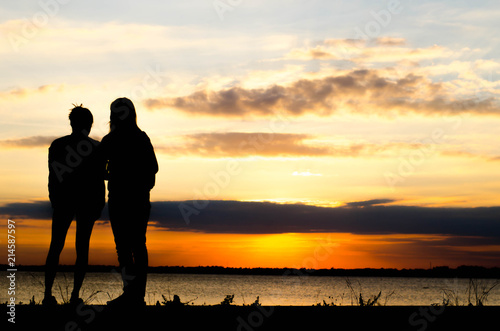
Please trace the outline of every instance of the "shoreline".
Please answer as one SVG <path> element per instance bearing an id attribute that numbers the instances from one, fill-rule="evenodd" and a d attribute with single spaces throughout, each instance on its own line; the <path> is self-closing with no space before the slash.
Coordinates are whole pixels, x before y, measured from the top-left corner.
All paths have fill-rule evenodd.
<path id="1" fill-rule="evenodd" d="M 147 273 L 170 274 L 235 275 L 301 276 L 307 275 L 314 276 L 355 277 L 392 277 L 425 278 L 469 278 L 498 279 L 500 274 L 500 267 L 494 267 L 490 268 L 479 266 L 461 266 L 454 268 L 446 266 L 438 266 L 428 269 L 423 269 L 365 268 L 346 269 L 340 268 L 321 269 L 291 268 L 239 268 L 233 267 L 211 266 L 183 267 L 185 266 L 150 266 Z M 87 272 L 112 272 L 118 270 L 118 266 L 106 265 L 89 265 Z M 43 272 L 46 268 L 42 265 L 17 265 L 17 272 Z M 72 272 L 74 269 L 74 265 L 60 265 L 57 272 Z M 0 265 L 3 271 L 8 269 L 8 265 Z"/>
<path id="2" fill-rule="evenodd" d="M 142 330 L 156 329 L 193 330 L 208 329 L 225 330 L 302 330 L 350 328 L 355 330 L 376 327 L 386 330 L 436 330 L 455 329 L 459 330 L 489 328 L 493 325 L 497 325 L 500 312 L 500 306 L 376 306 L 372 307 L 346 306 L 244 306 L 229 305 L 199 306 L 194 305 L 182 306 L 148 306 L 141 308 L 126 307 L 121 309 L 100 305 L 83 305 L 78 306 L 62 305 L 47 307 L 40 305 L 15 305 L 15 329 L 28 330 L 38 329 L 63 330 L 110 330 L 122 327 L 129 329 L 136 327 Z M 2 324 L 9 327 L 8 314 L 4 314 Z M 2 311 L 8 311 L 8 306 L 2 303 Z"/>

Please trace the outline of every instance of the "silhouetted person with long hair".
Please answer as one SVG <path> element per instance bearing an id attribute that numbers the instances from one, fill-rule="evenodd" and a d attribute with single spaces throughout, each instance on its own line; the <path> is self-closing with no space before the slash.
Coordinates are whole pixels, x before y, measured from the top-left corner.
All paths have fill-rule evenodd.
<path id="1" fill-rule="evenodd" d="M 56 274 L 60 255 L 63 249 L 68 230 L 74 218 L 76 219 L 76 259 L 74 277 L 74 286 L 69 303 L 77 304 L 83 302 L 78 296 L 87 270 L 89 253 L 89 243 L 94 223 L 100 216 L 105 203 L 104 168 L 104 163 L 98 158 L 96 153 L 99 142 L 88 137 L 93 123 L 93 116 L 89 110 L 80 106 L 75 106 L 68 115 L 72 129 L 71 135 L 64 136 L 53 141 L 49 149 L 49 181 L 48 185 L 50 201 L 53 209 L 51 239 L 50 246 L 46 261 L 45 276 L 45 294 L 42 303 L 46 305 L 54 305 L 58 303 L 52 293 L 52 288 Z"/>
<path id="2" fill-rule="evenodd" d="M 110 133 L 103 138 L 100 147 L 103 157 L 107 161 L 108 181 L 108 203 L 110 220 L 114 237 L 123 283 L 123 295 L 109 302 L 108 305 L 144 305 L 144 301 L 147 277 L 148 255 L 146 244 L 146 234 L 150 211 L 150 190 L 155 186 L 155 175 L 158 171 L 158 165 L 154 150 L 149 138 L 137 125 L 136 112 L 132 101 L 126 98 L 119 98 L 110 105 Z"/>

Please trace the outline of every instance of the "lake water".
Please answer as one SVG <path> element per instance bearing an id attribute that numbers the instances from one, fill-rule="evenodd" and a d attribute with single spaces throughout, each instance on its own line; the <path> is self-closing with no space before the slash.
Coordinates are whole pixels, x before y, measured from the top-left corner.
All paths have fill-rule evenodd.
<path id="1" fill-rule="evenodd" d="M 310 306 L 324 301 L 338 305 L 356 305 L 360 292 L 365 300 L 381 292 L 379 303 L 383 305 L 420 305 L 441 304 L 445 298 L 461 305 L 468 304 L 469 293 L 474 299 L 475 293 L 472 285 L 476 285 L 479 293 L 482 288 L 490 288 L 498 280 L 488 279 L 479 279 L 473 284 L 467 279 L 419 278 L 363 277 L 291 276 L 219 275 L 179 274 L 148 274 L 146 301 L 150 305 L 163 301 L 162 295 L 171 300 L 176 293 L 183 302 L 189 302 L 195 305 L 212 305 L 221 303 L 226 295 L 234 295 L 234 304 L 240 305 L 253 303 L 259 295 L 261 305 L 299 305 Z M 94 293 L 91 304 L 104 304 L 109 300 L 120 295 L 122 290 L 121 279 L 118 273 L 114 272 L 88 273 L 80 296 L 85 300 Z M 42 301 L 44 290 L 44 274 L 40 272 L 16 272 L 16 302 L 28 303 L 34 294 L 36 303 Z M 72 273 L 60 273 L 57 277 L 52 291 L 60 304 L 64 298 L 69 298 L 73 284 Z M 7 291 L 8 285 L 7 272 L 1 272 L 0 289 L 0 302 L 5 303 L 9 297 Z M 488 294 L 486 305 L 500 305 L 500 284 Z"/>

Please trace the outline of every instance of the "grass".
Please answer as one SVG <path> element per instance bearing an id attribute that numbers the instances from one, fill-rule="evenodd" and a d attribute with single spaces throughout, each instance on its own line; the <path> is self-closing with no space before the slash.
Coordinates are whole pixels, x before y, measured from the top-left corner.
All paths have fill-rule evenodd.
<path id="1" fill-rule="evenodd" d="M 480 281 L 472 279 L 471 278 L 469 282 L 468 295 L 468 299 L 469 305 L 472 304 L 473 299 L 476 306 L 483 306 L 486 302 L 490 293 L 494 288 L 500 284 L 498 280 L 491 285 L 487 285 Z"/>
<path id="2" fill-rule="evenodd" d="M 433 305 L 454 306 L 483 306 L 487 304 L 488 298 L 492 291 L 500 286 L 500 280 L 476 279 L 471 278 L 466 285 L 460 281 L 460 288 L 458 281 L 442 289 L 442 302 Z M 336 296 L 329 296 L 321 302 L 312 306 L 342 306 L 345 300 L 350 300 L 350 305 L 363 307 L 378 306 L 386 306 L 388 301 L 395 292 L 394 290 L 385 294 L 382 290 L 374 293 L 365 293 L 359 280 L 352 281 L 348 278 L 345 278 L 345 282 L 347 291 Z M 55 292 L 61 297 L 58 300 L 64 304 L 69 304 L 72 283 L 72 279 L 69 279 L 66 273 L 61 273 L 62 279 L 54 285 Z M 179 296 L 175 295 L 171 298 L 170 291 L 168 291 L 168 298 L 162 294 L 163 302 L 156 301 L 157 306 L 165 306 L 194 305 L 194 301 L 198 299 L 198 297 L 186 302 L 181 302 Z M 100 293 L 106 293 L 111 300 L 109 292 L 94 290 L 90 291 L 82 287 L 81 297 L 85 305 L 92 304 Z M 235 305 L 234 301 L 235 295 L 231 294 L 224 297 L 218 306 L 231 306 Z M 19 302 L 19 304 L 40 305 L 42 300 L 38 299 L 33 295 L 28 303 Z M 44 284 L 40 279 L 31 273 L 33 281 L 41 288 L 43 294 Z M 260 298 L 258 295 L 255 301 L 249 305 L 243 302 L 242 306 L 261 306 Z"/>
<path id="3" fill-rule="evenodd" d="M 346 284 L 350 291 L 351 301 L 351 305 L 353 305 L 353 298 L 357 305 L 365 307 L 366 306 L 378 306 L 382 305 L 381 300 L 382 290 L 377 294 L 370 295 L 367 299 L 363 295 L 362 291 L 361 286 L 358 281 L 359 291 L 355 291 L 353 287 L 352 283 L 349 278 L 346 278 Z M 395 292 L 394 290 L 385 296 L 385 299 L 383 305 L 386 306 L 389 299 Z"/>
<path id="4" fill-rule="evenodd" d="M 63 305 L 69 304 L 71 296 L 70 295 L 72 287 L 72 281 L 67 278 L 66 273 L 62 273 L 64 281 L 62 285 L 58 282 L 56 288 L 60 295 Z M 91 291 L 90 294 L 85 294 L 87 289 L 83 288 L 81 291 L 80 295 L 85 305 L 91 304 L 96 298 L 99 293 L 103 293 L 103 291 L 95 290 Z M 37 279 L 33 273 L 29 273 L 35 283 L 41 287 L 42 291 L 44 291 L 45 287 L 44 283 L 39 279 Z M 29 305 L 41 305 L 42 300 L 36 300 L 34 294 L 29 302 Z M 109 292 L 108 295 L 109 298 Z M 22 302 L 19 303 L 22 304 Z"/>
<path id="5" fill-rule="evenodd" d="M 250 305 L 250 306 L 255 307 L 260 307 L 261 305 L 260 301 L 259 300 L 259 296 L 257 296 L 255 301 L 251 304 Z"/>
<path id="6" fill-rule="evenodd" d="M 234 299 L 234 294 L 230 295 L 226 295 L 226 296 L 220 304 L 222 306 L 228 306 L 232 304 Z"/>
<path id="7" fill-rule="evenodd" d="M 447 288 L 443 289 L 443 306 L 458 306 L 462 305 L 473 306 L 483 306 L 487 302 L 490 292 L 496 287 L 500 284 L 500 280 L 497 280 L 492 283 L 488 281 L 484 280 L 473 279 L 469 279 L 467 288 L 461 291 L 456 284 L 454 289 Z M 467 297 L 467 299 L 462 299 L 463 297 Z"/>
<path id="8" fill-rule="evenodd" d="M 350 304 L 353 306 L 357 305 L 358 306 L 366 307 L 373 306 L 386 306 L 389 299 L 395 292 L 394 290 L 388 294 L 384 296 L 383 303 L 382 302 L 382 291 L 379 291 L 378 294 L 374 294 L 366 296 L 366 294 L 363 294 L 361 285 L 358 280 L 358 290 L 355 290 L 354 286 L 352 282 L 349 278 L 345 279 L 346 286 L 349 292 Z M 328 296 L 330 303 L 323 299 L 322 303 L 318 303 L 312 306 L 333 306 L 342 305 L 346 293 L 343 293 L 338 296 L 341 299 L 339 304 L 338 299 L 332 296 Z"/>
<path id="9" fill-rule="evenodd" d="M 160 305 L 169 306 L 181 306 L 190 305 L 188 304 L 194 305 L 194 301 L 199 298 L 197 297 L 186 302 L 181 302 L 180 298 L 179 296 L 175 294 L 173 295 L 173 299 L 171 299 L 170 290 L 168 292 L 168 300 L 167 297 L 163 294 L 161 295 L 163 299 L 164 300 L 160 303 L 159 301 L 156 302 L 156 306 L 162 306 Z"/>
<path id="10" fill-rule="evenodd" d="M 162 294 L 163 301 L 161 303 L 157 300 L 156 306 L 160 306 L 177 307 L 188 305 L 191 303 L 193 306 L 193 301 L 197 299 L 197 298 L 191 300 L 187 302 L 181 302 L 180 297 L 174 294 L 172 300 L 169 293 L 169 298 Z M 233 305 L 235 294 L 226 295 L 222 301 L 216 306 L 229 306 Z M 257 296 L 255 301 L 249 305 L 243 304 L 243 306 L 260 307 L 261 305 L 259 296 Z"/>

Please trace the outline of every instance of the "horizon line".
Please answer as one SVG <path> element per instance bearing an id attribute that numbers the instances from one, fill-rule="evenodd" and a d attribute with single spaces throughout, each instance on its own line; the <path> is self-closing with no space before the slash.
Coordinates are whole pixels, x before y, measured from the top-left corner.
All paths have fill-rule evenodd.
<path id="1" fill-rule="evenodd" d="M 163 265 L 159 266 L 148 266 L 148 268 L 174 268 L 197 269 L 210 269 L 259 270 L 301 270 L 324 271 L 363 271 L 368 270 L 407 271 L 435 271 L 442 270 L 475 269 L 491 270 L 500 269 L 500 266 L 489 267 L 480 265 L 460 265 L 456 267 L 452 267 L 447 265 L 440 265 L 432 266 L 429 268 L 405 268 L 383 267 L 336 268 L 337 267 L 324 268 L 308 268 L 300 267 L 302 268 L 288 267 L 236 267 L 213 265 L 186 266 L 176 265 Z M 116 265 L 99 264 L 89 264 L 88 268 L 120 268 Z M 15 267 L 19 269 L 20 267 L 31 268 L 42 268 L 46 266 L 43 264 L 31 264 L 27 265 L 19 264 Z M 74 268 L 74 264 L 60 264 L 59 268 Z M 0 264 L 0 267 L 7 268 L 9 264 Z"/>

